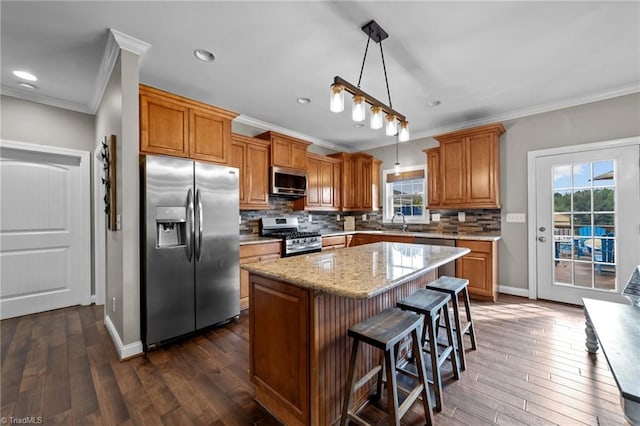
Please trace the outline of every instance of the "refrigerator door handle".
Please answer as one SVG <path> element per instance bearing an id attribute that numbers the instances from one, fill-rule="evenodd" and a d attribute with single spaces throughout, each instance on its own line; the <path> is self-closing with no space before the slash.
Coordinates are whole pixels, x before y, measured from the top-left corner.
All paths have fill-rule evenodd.
<path id="1" fill-rule="evenodd" d="M 197 211 L 196 218 L 196 223 L 195 232 L 197 233 L 195 237 L 195 243 L 196 251 L 195 255 L 198 262 L 201 260 L 202 256 L 203 247 L 202 246 L 203 222 L 203 208 L 202 204 L 201 193 L 199 188 L 196 193 L 196 207 Z"/>
<path id="2" fill-rule="evenodd" d="M 192 189 L 189 189 L 187 196 L 187 204 L 186 231 L 186 243 L 185 248 L 186 252 L 186 256 L 189 262 L 191 262 L 193 254 L 192 247 L 192 240 L 194 229 L 193 230 L 194 218 L 194 205 Z"/>

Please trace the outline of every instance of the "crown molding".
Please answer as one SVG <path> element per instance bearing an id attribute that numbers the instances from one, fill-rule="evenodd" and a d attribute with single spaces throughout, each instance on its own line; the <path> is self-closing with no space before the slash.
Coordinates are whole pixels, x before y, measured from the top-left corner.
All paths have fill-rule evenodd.
<path id="1" fill-rule="evenodd" d="M 289 136 L 307 141 L 317 145 L 337 151 L 345 151 L 349 150 L 347 147 L 320 139 L 301 133 L 270 123 L 258 119 L 242 114 L 241 114 L 233 120 L 236 122 L 257 128 L 263 130 L 269 130 L 284 134 Z"/>
<path id="2" fill-rule="evenodd" d="M 3 95 L 9 96 L 28 101 L 47 105 L 60 108 L 88 114 L 94 114 L 95 112 L 90 109 L 87 104 L 70 101 L 58 98 L 25 91 L 8 86 L 2 84 L 0 92 Z"/>
<path id="3" fill-rule="evenodd" d="M 640 85 L 637 83 L 631 83 L 607 91 L 566 99 L 561 101 L 542 104 L 513 111 L 507 113 L 497 114 L 473 120 L 466 120 L 449 125 L 443 126 L 412 134 L 410 142 L 449 132 L 483 125 L 498 122 L 502 122 L 535 115 L 583 105 L 604 100 L 611 99 L 636 93 L 640 93 Z M 360 147 L 359 150 L 365 151 L 395 144 L 395 141 L 391 143 L 373 143 Z"/>
<path id="4" fill-rule="evenodd" d="M 91 112 L 95 114 L 103 96 L 116 63 L 121 49 L 142 57 L 151 45 L 114 29 L 110 28 L 110 32 L 100 66 L 96 80 L 94 93 L 89 103 L 88 107 Z"/>

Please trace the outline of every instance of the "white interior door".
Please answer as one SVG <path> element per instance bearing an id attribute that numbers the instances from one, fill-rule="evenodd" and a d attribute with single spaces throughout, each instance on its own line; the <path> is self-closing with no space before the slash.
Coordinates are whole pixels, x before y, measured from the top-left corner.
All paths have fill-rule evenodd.
<path id="1" fill-rule="evenodd" d="M 640 264 L 640 200 L 639 145 L 613 148 L 596 149 L 537 157 L 535 163 L 536 197 L 535 237 L 537 280 L 537 298 L 580 304 L 582 297 L 623 302 L 620 292 L 636 265 Z"/>
<path id="2" fill-rule="evenodd" d="M 0 317 L 4 319 L 77 304 L 88 304 L 90 300 L 90 251 L 89 152 L 84 152 L 3 141 L 0 147 L 0 187 L 2 198 L 0 213 Z"/>

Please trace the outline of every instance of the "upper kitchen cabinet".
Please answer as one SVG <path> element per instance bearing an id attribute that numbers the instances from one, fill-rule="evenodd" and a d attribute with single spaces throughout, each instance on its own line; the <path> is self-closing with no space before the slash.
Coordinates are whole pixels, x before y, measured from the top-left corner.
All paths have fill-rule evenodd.
<path id="1" fill-rule="evenodd" d="M 306 197 L 298 199 L 294 202 L 294 210 L 307 210 L 326 211 L 339 210 L 340 206 L 341 170 L 341 162 L 339 159 L 311 153 L 308 153 L 306 162 L 307 166 L 307 193 Z"/>
<path id="2" fill-rule="evenodd" d="M 434 202 L 434 206 L 441 208 L 500 208 L 499 191 L 499 139 L 505 130 L 501 123 L 488 125 L 449 133 L 433 137 L 441 143 L 439 148 L 426 150 L 430 181 L 429 186 L 429 201 Z"/>
<path id="3" fill-rule="evenodd" d="M 232 134 L 231 151 L 231 160 L 230 164 L 240 170 L 240 183 L 239 187 L 240 197 L 240 210 L 254 210 L 269 209 L 269 176 L 268 172 L 270 159 L 269 154 L 269 142 L 264 140 L 235 134 Z"/>
<path id="4" fill-rule="evenodd" d="M 283 167 L 306 170 L 307 147 L 311 143 L 272 131 L 268 131 L 256 136 L 258 138 L 267 140 L 271 142 L 271 166 Z"/>
<path id="5" fill-rule="evenodd" d="M 381 161 L 368 154 L 362 153 L 335 153 L 328 156 L 339 159 L 342 161 L 340 185 L 341 187 L 341 211 L 375 211 L 379 210 L 380 198 L 380 169 Z"/>
<path id="6" fill-rule="evenodd" d="M 229 164 L 231 157 L 231 120 L 236 117 L 236 113 L 189 99 L 141 84 L 139 88 L 140 98 L 140 153 L 160 154 L 183 157 L 223 164 Z"/>

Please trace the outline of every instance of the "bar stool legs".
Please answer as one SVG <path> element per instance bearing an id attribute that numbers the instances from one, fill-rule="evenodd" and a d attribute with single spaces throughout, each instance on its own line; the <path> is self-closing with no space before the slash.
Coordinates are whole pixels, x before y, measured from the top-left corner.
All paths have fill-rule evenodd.
<path id="1" fill-rule="evenodd" d="M 432 408 L 422 354 L 420 348 L 418 331 L 422 322 L 422 316 L 396 309 L 388 309 L 350 328 L 348 333 L 353 339 L 348 373 L 340 424 L 345 425 L 350 418 L 366 423 L 357 413 L 350 410 L 353 394 L 377 374 L 377 396 L 381 395 L 383 365 L 379 365 L 375 367 L 357 381 L 355 375 L 359 346 L 361 341 L 383 350 L 384 354 L 384 359 L 383 363 L 386 376 L 386 383 L 388 402 L 389 424 L 399 425 L 401 419 L 421 395 L 427 425 L 433 425 Z M 416 355 L 416 365 L 418 369 L 418 383 L 399 407 L 398 403 L 398 388 L 396 380 L 397 358 L 397 350 L 399 342 L 407 336 L 411 337 L 413 350 Z"/>
<path id="2" fill-rule="evenodd" d="M 435 281 L 427 285 L 427 289 L 431 289 L 445 293 L 451 296 L 454 314 L 455 330 L 457 344 L 459 357 L 462 371 L 466 369 L 466 354 L 464 348 L 463 338 L 465 334 L 469 334 L 471 342 L 471 346 L 473 350 L 477 349 L 476 338 L 471 315 L 469 295 L 467 290 L 468 284 L 468 280 L 464 279 L 445 276 L 442 276 Z M 466 313 L 466 324 L 462 327 L 459 314 L 460 309 L 458 296 L 461 292 Z"/>

